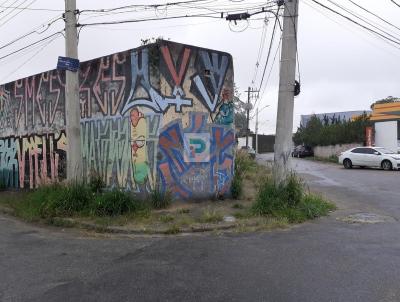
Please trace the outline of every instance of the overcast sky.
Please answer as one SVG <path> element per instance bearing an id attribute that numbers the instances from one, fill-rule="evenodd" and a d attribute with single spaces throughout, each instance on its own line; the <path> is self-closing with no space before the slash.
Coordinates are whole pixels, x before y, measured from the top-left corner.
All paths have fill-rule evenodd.
<path id="1" fill-rule="evenodd" d="M 400 45 L 396 48 L 375 37 L 351 23 L 325 10 L 309 0 L 301 0 L 299 12 L 298 43 L 302 92 L 295 100 L 294 129 L 298 126 L 301 114 L 354 110 L 366 110 L 374 100 L 392 96 L 400 96 Z M 235 26 L 222 19 L 192 18 L 90 27 L 84 27 L 80 33 L 79 52 L 80 61 L 86 60 L 139 46 L 142 39 L 161 36 L 165 39 L 228 52 L 232 54 L 234 60 L 235 80 L 244 101 L 247 97 L 245 91 L 248 86 L 258 87 L 273 25 L 273 19 L 269 20 L 267 27 L 267 37 L 256 81 L 252 84 L 260 43 L 263 24 L 262 15 L 257 15 L 255 20 Z M 47 70 L 55 68 L 58 55 L 64 55 L 64 38 L 60 36 L 49 44 L 40 44 L 38 47 L 0 61 L 0 84 Z M 11 12 L 0 7 L 0 47 L 10 41 L 28 32 L 55 17 L 60 16 L 64 7 L 64 0 L 30 0 L 23 5 L 33 2 L 30 8 L 47 8 L 61 11 L 24 11 L 13 17 L 18 10 Z M 271 134 L 275 132 L 278 85 L 278 57 L 263 97 L 259 102 L 261 108 L 266 105 L 271 105 L 260 113 L 261 133 Z M 166 10 L 131 11 L 130 13 L 99 17 L 99 14 L 81 14 L 79 22 L 84 23 L 171 16 L 182 13 L 197 13 L 192 8 L 170 7 Z M 396 7 L 390 0 L 353 0 L 394 24 L 400 28 L 400 7 Z M 77 6 L 79 10 L 108 8 L 134 4 L 167 3 L 173 1 L 141 0 L 77 0 Z M 62 20 L 58 20 L 43 34 L 34 34 L 9 47 L 0 49 L 0 57 L 62 29 L 64 25 Z M 204 4 L 219 6 L 252 6 L 268 2 L 253 0 L 237 2 L 227 0 L 209 1 Z M 336 0 L 336 2 L 376 23 L 380 20 L 361 11 L 348 0 Z M 380 22 L 394 36 L 400 36 L 400 30 Z M 0 0 L 0 6 L 6 6 L 12 4 L 14 0 Z M 328 0 L 318 0 L 328 5 Z M 254 119 L 251 126 L 254 130 Z"/>

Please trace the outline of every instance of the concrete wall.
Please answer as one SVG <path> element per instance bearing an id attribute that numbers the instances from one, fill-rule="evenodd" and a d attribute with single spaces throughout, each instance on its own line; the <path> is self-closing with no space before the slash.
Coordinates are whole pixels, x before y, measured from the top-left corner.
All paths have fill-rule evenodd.
<path id="1" fill-rule="evenodd" d="M 399 148 L 398 141 L 398 126 L 397 121 L 388 121 L 386 122 L 376 122 L 375 125 L 375 146 L 384 147 L 393 151 L 397 152 Z"/>
<path id="2" fill-rule="evenodd" d="M 354 143 L 352 144 L 333 145 L 329 146 L 318 146 L 314 147 L 314 156 L 322 158 L 328 158 L 332 156 L 339 156 L 341 152 L 345 151 L 352 148 L 362 146 L 362 144 Z"/>
<path id="3" fill-rule="evenodd" d="M 163 190 L 168 189 L 179 199 L 207 197 L 216 193 L 228 194 L 233 174 L 234 154 L 233 74 L 232 59 L 229 54 L 166 41 L 119 53 L 82 63 L 79 73 L 80 81 L 81 131 L 83 152 L 84 172 L 87 177 L 92 173 L 100 174 L 107 186 L 128 189 L 143 195 L 159 185 Z M 65 73 L 60 71 L 52 70 L 0 86 L 0 181 L 13 188 L 34 188 L 44 183 L 62 181 L 66 176 L 66 145 L 68 141 L 65 131 Z"/>

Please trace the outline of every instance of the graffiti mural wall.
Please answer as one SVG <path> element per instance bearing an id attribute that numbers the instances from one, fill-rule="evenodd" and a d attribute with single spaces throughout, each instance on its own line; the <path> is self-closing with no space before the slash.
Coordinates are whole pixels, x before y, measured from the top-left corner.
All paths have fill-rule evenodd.
<path id="1" fill-rule="evenodd" d="M 149 45 L 82 63 L 80 69 L 80 97 L 82 154 L 85 176 L 89 177 L 93 173 L 100 175 L 108 187 L 130 190 L 144 195 L 157 187 L 164 191 L 170 190 L 177 199 L 203 198 L 218 194 L 229 194 L 234 162 L 234 135 L 233 74 L 232 59 L 229 54 L 166 41 L 161 41 Z M 66 178 L 66 145 L 68 141 L 65 131 L 65 76 L 62 71 L 53 70 L 0 86 L 0 182 L 12 188 L 34 188 L 42 184 L 60 181 Z"/>

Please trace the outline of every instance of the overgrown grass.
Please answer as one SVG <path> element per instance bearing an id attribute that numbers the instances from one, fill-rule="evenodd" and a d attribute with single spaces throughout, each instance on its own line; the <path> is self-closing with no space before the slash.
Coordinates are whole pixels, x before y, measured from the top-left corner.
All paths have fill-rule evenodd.
<path id="1" fill-rule="evenodd" d="M 305 187 L 303 181 L 294 174 L 291 174 L 285 183 L 279 186 L 276 186 L 271 178 L 266 178 L 259 190 L 256 202 L 253 204 L 252 211 L 254 214 L 263 216 L 282 217 L 287 218 L 290 223 L 297 223 L 323 216 L 328 214 L 328 212 L 335 209 L 335 206 L 320 196 L 305 192 Z"/>
<path id="2" fill-rule="evenodd" d="M 243 180 L 249 172 L 253 171 L 253 170 L 257 169 L 256 161 L 250 158 L 249 154 L 241 150 L 236 152 L 235 163 L 235 171 L 231 186 L 231 194 L 233 199 L 238 199 L 241 197 L 243 190 Z"/>
<path id="3" fill-rule="evenodd" d="M 131 193 L 115 189 L 111 191 L 99 192 L 99 187 L 75 182 L 67 185 L 57 184 L 53 184 L 40 187 L 23 195 L 19 200 L 15 200 L 5 203 L 9 206 L 14 209 L 15 215 L 20 217 L 28 221 L 40 221 L 51 222 L 54 217 L 72 217 L 76 216 L 95 217 L 103 217 L 107 216 L 111 217 L 129 214 L 133 214 L 146 211 L 149 206 L 144 202 L 135 198 Z"/>
<path id="4" fill-rule="evenodd" d="M 150 201 L 154 209 L 160 209 L 167 208 L 172 202 L 172 196 L 171 192 L 167 190 L 168 191 L 163 192 L 159 187 L 157 187 L 151 191 L 150 196 Z"/>
<path id="5" fill-rule="evenodd" d="M 223 215 L 218 211 L 214 209 L 210 208 L 203 210 L 201 217 L 199 218 L 199 222 L 206 223 L 217 223 L 222 221 L 223 219 Z"/>

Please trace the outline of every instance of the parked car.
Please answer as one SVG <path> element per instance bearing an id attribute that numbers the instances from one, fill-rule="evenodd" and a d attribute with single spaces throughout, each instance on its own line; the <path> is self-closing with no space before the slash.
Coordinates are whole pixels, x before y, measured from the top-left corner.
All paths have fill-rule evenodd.
<path id="1" fill-rule="evenodd" d="M 299 145 L 295 147 L 292 153 L 292 157 L 296 157 L 300 158 L 303 157 L 312 156 L 314 155 L 312 147 L 300 145 Z"/>
<path id="2" fill-rule="evenodd" d="M 357 147 L 346 151 L 340 154 L 339 159 L 339 163 L 343 164 L 344 168 L 349 169 L 354 166 L 365 167 L 377 167 L 381 168 L 385 170 L 400 169 L 400 154 L 394 152 L 390 150 L 380 147 Z"/>
<path id="3" fill-rule="evenodd" d="M 242 145 L 241 150 L 243 150 L 248 153 L 251 158 L 254 159 L 255 159 L 256 155 L 256 154 L 255 150 L 251 147 L 249 146 L 245 147 L 247 146 L 243 146 Z"/>

